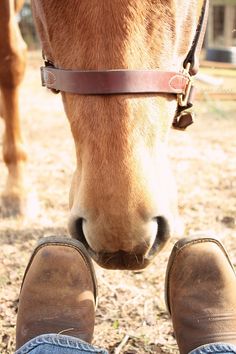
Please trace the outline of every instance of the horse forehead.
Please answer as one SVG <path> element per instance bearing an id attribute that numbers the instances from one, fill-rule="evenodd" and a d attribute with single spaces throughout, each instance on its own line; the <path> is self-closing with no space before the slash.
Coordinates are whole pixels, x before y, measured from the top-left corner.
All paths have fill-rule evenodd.
<path id="1" fill-rule="evenodd" d="M 67 2 L 50 0 L 44 0 L 40 1 L 32 0 L 32 2 L 39 18 L 44 22 L 46 17 L 48 22 L 53 23 L 54 27 L 58 27 L 57 24 L 59 24 L 58 19 L 59 18 L 65 26 L 61 26 L 57 29 L 63 32 L 66 27 L 71 27 L 75 24 L 77 25 L 77 29 L 82 28 L 85 33 L 87 29 L 96 29 L 97 26 L 106 28 L 109 24 L 111 25 L 110 30 L 114 29 L 116 32 L 120 22 L 123 33 L 128 32 L 132 29 L 121 25 L 126 23 L 131 25 L 136 23 L 137 19 L 142 20 L 148 25 L 147 20 L 154 18 L 158 18 L 158 23 L 163 22 L 163 24 L 170 21 L 174 22 L 173 15 L 176 7 L 171 4 L 178 0 L 172 1 L 166 0 L 164 4 L 162 0 L 147 0 L 127 1 L 100 0 L 80 1 L 76 2 L 69 0 Z M 112 32 L 107 32 L 103 34 L 109 37 Z M 92 27 L 88 27 L 85 25 L 92 25 Z M 66 22 L 69 17 L 70 22 Z M 76 35 L 76 31 L 74 31 L 74 35 Z"/>
<path id="2" fill-rule="evenodd" d="M 33 2 L 38 18 L 41 23 L 39 27 L 45 54 L 54 61 L 55 65 L 70 69 L 74 66 L 86 69 L 102 69 L 127 68 L 141 68 L 146 69 L 158 67 L 162 60 L 159 56 L 171 57 L 171 53 L 174 47 L 176 33 L 175 28 L 176 16 L 174 15 L 175 9 L 171 1 L 153 1 L 149 0 L 143 1 L 109 1 L 99 0 L 99 2 L 93 0 L 73 2 L 73 7 L 71 1 L 65 2 L 57 2 L 50 0 L 43 0 L 39 2 L 35 0 Z M 168 68 L 171 65 L 167 61 Z"/>
<path id="3" fill-rule="evenodd" d="M 137 16 L 144 19 L 150 18 L 158 16 L 158 20 L 165 22 L 171 20 L 177 21 L 182 19 L 178 16 L 172 16 L 179 13 L 177 12 L 189 11 L 196 8 L 199 16 L 205 0 L 192 0 L 190 5 L 188 0 L 179 1 L 179 0 L 130 0 L 125 1 L 101 0 L 80 1 L 76 2 L 73 0 L 64 1 L 44 0 L 39 1 L 35 0 L 31 0 L 37 11 L 37 15 L 41 17 L 46 14 L 57 15 L 64 19 L 69 15 L 72 20 L 75 19 L 81 23 L 93 21 L 95 16 L 99 19 L 106 18 L 106 22 L 110 20 L 112 23 L 116 23 L 120 18 L 123 22 L 135 20 Z M 56 24 L 56 19 L 52 15 L 50 20 Z M 20 2 L 24 0 L 15 0 Z M 96 26 L 96 22 L 92 24 Z M 60 31 L 64 28 L 60 27 Z"/>
<path id="4" fill-rule="evenodd" d="M 36 13 L 36 20 L 38 18 L 43 26 L 39 32 L 46 32 L 49 41 L 60 41 L 60 46 L 67 45 L 68 47 L 68 42 L 62 44 L 63 36 L 69 36 L 73 46 L 76 40 L 93 43 L 95 38 L 97 43 L 105 38 L 107 42 L 112 38 L 115 50 L 119 49 L 118 47 L 122 42 L 128 46 L 132 43 L 138 43 L 150 39 L 153 43 L 146 43 L 147 46 L 158 47 L 161 49 L 163 41 L 175 41 L 175 36 L 180 37 L 181 33 L 192 27 L 190 21 L 185 21 L 186 14 L 193 12 L 198 8 L 200 13 L 203 0 L 193 0 L 190 5 L 187 0 L 183 1 L 175 0 L 148 0 L 126 1 L 100 0 L 80 1 L 76 2 L 72 0 L 65 1 L 44 0 L 39 1 L 31 0 Z M 162 32 L 167 32 L 163 37 Z M 181 32 L 179 27 L 181 24 Z"/>

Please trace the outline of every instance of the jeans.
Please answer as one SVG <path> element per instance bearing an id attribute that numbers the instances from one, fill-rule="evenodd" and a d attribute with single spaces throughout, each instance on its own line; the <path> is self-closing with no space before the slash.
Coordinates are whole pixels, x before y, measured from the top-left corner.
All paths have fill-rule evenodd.
<path id="1" fill-rule="evenodd" d="M 26 353 L 35 354 L 93 354 L 95 353 L 100 354 L 108 354 L 107 350 L 97 348 L 75 337 L 57 334 L 44 334 L 32 339 L 16 351 L 15 354 L 28 354 Z"/>
<path id="2" fill-rule="evenodd" d="M 236 346 L 232 344 L 228 343 L 213 343 L 211 344 L 207 344 L 199 347 L 189 353 L 190 354 L 211 354 L 215 353 L 222 354 L 235 354 L 236 352 Z"/>
<path id="3" fill-rule="evenodd" d="M 16 354 L 28 354 L 26 353 L 35 354 L 95 354 L 93 353 L 102 354 L 109 354 L 105 349 L 100 349 L 93 346 L 77 338 L 69 336 L 56 334 L 44 334 L 46 335 L 41 335 L 33 339 L 26 343 L 14 353 Z M 215 343 L 202 346 L 192 351 L 188 354 L 216 354 L 214 353 L 223 354 L 236 354 L 236 346 L 234 345 L 223 343 Z"/>

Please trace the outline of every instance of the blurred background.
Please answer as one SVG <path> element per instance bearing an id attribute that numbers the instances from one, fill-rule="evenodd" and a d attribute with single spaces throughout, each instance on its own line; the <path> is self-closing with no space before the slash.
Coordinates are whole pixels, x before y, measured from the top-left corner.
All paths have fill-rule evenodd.
<path id="1" fill-rule="evenodd" d="M 198 232 L 202 234 L 217 236 L 222 239 L 236 268 L 236 124 L 235 120 L 236 100 L 236 0 L 211 0 L 208 27 L 203 50 L 200 70 L 195 81 L 197 88 L 197 95 L 194 107 L 196 122 L 184 132 L 171 130 L 170 135 L 169 154 L 179 193 L 179 213 L 184 222 L 186 235 Z M 27 170 L 27 187 L 31 199 L 29 215 L 25 220 L 2 217 L 0 207 L 0 354 L 12 354 L 15 349 L 15 329 L 17 308 L 20 285 L 29 256 L 37 241 L 41 237 L 53 235 L 67 235 L 68 199 L 71 178 L 75 165 L 74 145 L 69 126 L 65 117 L 60 95 L 55 95 L 41 86 L 39 68 L 43 63 L 39 41 L 34 28 L 29 1 L 27 0 L 18 18 L 21 30 L 29 49 L 26 74 L 20 90 L 20 100 L 21 122 L 29 158 Z M 96 266 L 99 288 L 99 305 L 97 311 L 94 344 L 108 348 L 109 354 L 179 354 L 169 316 L 166 310 L 164 298 L 164 280 L 167 261 L 176 236 L 174 236 L 167 247 L 158 255 L 152 265 L 143 272 L 108 271 Z M 5 185 L 7 171 L 0 152 L 0 195 Z M 4 126 L 0 118 L 0 151 Z"/>

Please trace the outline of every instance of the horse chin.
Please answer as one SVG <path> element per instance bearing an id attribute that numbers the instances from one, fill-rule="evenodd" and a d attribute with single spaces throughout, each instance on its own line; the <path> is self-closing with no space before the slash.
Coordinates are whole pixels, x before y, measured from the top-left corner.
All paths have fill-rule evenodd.
<path id="1" fill-rule="evenodd" d="M 124 251 L 118 251 L 114 253 L 96 253 L 89 249 L 88 250 L 89 252 L 94 261 L 100 266 L 106 269 L 127 270 L 140 270 L 145 268 L 149 265 L 151 261 L 147 258 L 142 255 L 136 254 L 131 254 Z"/>

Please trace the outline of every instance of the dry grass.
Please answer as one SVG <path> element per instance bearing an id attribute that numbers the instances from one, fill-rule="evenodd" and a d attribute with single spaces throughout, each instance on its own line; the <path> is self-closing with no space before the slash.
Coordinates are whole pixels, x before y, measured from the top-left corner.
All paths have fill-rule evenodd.
<path id="1" fill-rule="evenodd" d="M 14 338 L 17 302 L 22 276 L 30 254 L 38 238 L 43 236 L 66 234 L 66 228 L 68 209 L 68 194 L 74 163 L 74 152 L 72 139 L 59 96 L 52 95 L 39 85 L 39 53 L 31 53 L 28 67 L 21 93 L 22 122 L 30 156 L 28 170 L 29 188 L 33 193 L 37 193 L 40 204 L 40 212 L 35 220 L 0 219 L 0 330 L 1 336 L 0 353 L 14 353 Z M 235 102 L 202 102 L 195 105 L 198 115 L 197 122 L 185 133 L 172 131 L 170 139 L 170 153 L 178 183 L 180 211 L 186 223 L 186 233 L 202 230 L 206 232 L 210 230 L 221 237 L 229 252 L 234 264 L 236 263 L 235 230 L 236 206 L 236 181 L 235 177 L 236 157 L 236 143 Z M 166 264 L 173 240 L 149 268 L 141 273 L 114 271 L 106 271 L 96 266 L 99 286 L 99 300 L 94 341 L 95 345 L 104 346 L 113 354 L 124 338 L 120 353 L 178 353 L 171 325 L 164 303 L 164 277 Z M 3 189 L 6 174 L 6 170 L 2 160 L 0 160 L 0 190 Z M 0 134 L 4 125 L 0 122 Z"/>

